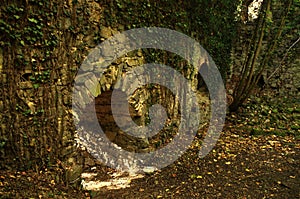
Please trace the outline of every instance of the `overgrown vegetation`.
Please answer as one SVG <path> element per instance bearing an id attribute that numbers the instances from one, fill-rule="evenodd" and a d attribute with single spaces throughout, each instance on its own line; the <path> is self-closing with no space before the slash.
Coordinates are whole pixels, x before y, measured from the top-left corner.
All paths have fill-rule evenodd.
<path id="1" fill-rule="evenodd" d="M 17 168 L 21 170 L 33 169 L 37 172 L 46 168 L 51 168 L 58 174 L 51 177 L 57 182 L 69 182 L 65 174 L 68 170 L 66 161 L 74 152 L 74 141 L 71 141 L 74 134 L 74 129 L 71 118 L 71 114 L 67 112 L 67 107 L 70 107 L 71 101 L 67 94 L 71 91 L 74 73 L 78 67 L 74 63 L 80 64 L 84 56 L 86 43 L 81 42 L 82 46 L 75 44 L 73 37 L 81 31 L 71 31 L 71 26 L 76 24 L 75 16 L 70 16 L 71 11 L 75 11 L 78 16 L 82 16 L 83 12 L 75 7 L 71 8 L 62 1 L 55 1 L 51 2 L 42 0 L 36 1 L 3 1 L 1 5 L 0 30 L 0 46 L 1 52 L 0 75 L 0 118 L 1 168 Z M 77 46 L 76 52 L 70 47 Z"/>
<path id="2" fill-rule="evenodd" d="M 1 158 L 8 161 L 1 161 L 1 168 L 17 167 L 23 169 L 34 169 L 38 171 L 44 168 L 53 167 L 64 173 L 70 170 L 68 159 L 75 155 L 74 148 L 74 127 L 72 123 L 71 106 L 71 100 L 72 84 L 77 70 L 88 51 L 102 41 L 101 31 L 108 27 L 116 31 L 121 31 L 137 27 L 156 26 L 168 28 L 180 31 L 195 38 L 212 54 L 224 77 L 230 61 L 229 55 L 232 42 L 232 38 L 226 36 L 235 33 L 234 24 L 228 22 L 235 18 L 232 14 L 236 1 L 201 1 L 129 1 L 125 0 L 109 1 L 47 1 L 43 0 L 13 1 L 5 0 L 1 6 L 0 31 L 0 46 L 3 57 L 3 62 L 1 66 L 0 92 L 1 100 L 0 108 L 2 113 L 0 117 L 1 130 L 0 141 Z M 163 61 L 169 59 L 169 54 L 162 52 L 155 52 L 153 58 L 149 51 L 148 60 L 155 58 L 166 64 L 177 65 L 179 70 L 186 66 L 178 56 L 171 56 L 171 61 Z M 67 175 L 59 174 L 56 179 L 64 181 Z M 227 27 L 220 30 L 219 26 Z"/>
<path id="3" fill-rule="evenodd" d="M 241 135 L 248 136 L 250 135 L 259 136 L 273 135 L 278 136 L 290 136 L 300 140 L 300 107 L 299 98 L 295 98 L 281 97 L 283 98 L 270 97 L 270 95 L 265 94 L 257 96 L 251 96 L 245 103 L 242 107 L 242 111 L 238 114 L 234 113 L 231 113 L 231 117 L 228 117 L 228 121 L 233 123 L 234 125 L 238 126 L 237 130 Z"/>
<path id="4" fill-rule="evenodd" d="M 256 146 L 255 150 L 262 152 L 256 142 L 256 137 L 270 135 L 286 136 L 288 141 L 294 148 L 285 149 L 276 155 L 282 157 L 288 149 L 295 158 L 299 150 L 300 126 L 300 114 L 299 99 L 291 95 L 284 98 L 276 92 L 285 88 L 270 86 L 272 78 L 280 81 L 279 86 L 292 80 L 282 76 L 299 57 L 300 0 L 264 0 L 259 17 L 256 21 L 243 24 L 246 16 L 244 6 L 241 14 L 244 21 L 238 21 L 236 9 L 240 3 L 245 6 L 250 5 L 250 1 L 230 0 L 196 0 L 184 1 L 166 0 L 154 1 L 146 0 L 138 1 L 126 0 L 102 1 L 76 0 L 70 1 L 52 0 L 3 0 L 0 9 L 0 144 L 0 168 L 4 170 L 0 174 L 0 195 L 5 193 L 7 197 L 30 197 L 34 193 L 36 198 L 41 196 L 35 190 L 43 192 L 41 197 L 54 197 L 61 194 L 63 199 L 70 192 L 66 184 L 79 185 L 83 162 L 74 144 L 74 128 L 71 111 L 72 106 L 71 97 L 73 82 L 78 68 L 89 50 L 104 40 L 101 31 L 109 27 L 111 31 L 110 36 L 115 33 L 134 28 L 155 26 L 168 28 L 179 31 L 194 38 L 209 52 L 219 69 L 225 82 L 232 62 L 231 57 L 232 48 L 238 42 L 240 26 L 248 31 L 242 40 L 246 43 L 243 54 L 243 64 L 233 66 L 234 71 L 238 71 L 236 83 L 233 93 L 233 102 L 230 106 L 231 111 L 240 111 L 231 113 L 227 121 L 231 126 L 231 132 L 241 140 L 234 140 L 228 135 L 225 140 L 229 140 L 246 155 L 247 150 L 239 145 L 243 137 Z M 192 193 L 197 191 L 201 173 L 195 174 L 201 160 L 197 159 L 197 150 L 192 163 L 190 157 L 182 157 L 183 161 L 174 166 L 174 170 L 167 170 L 168 181 L 178 176 L 187 181 L 167 188 L 166 195 L 170 196 L 170 189 L 174 188 L 174 195 L 179 189 L 184 197 L 186 192 Z M 207 175 L 205 183 L 212 183 L 211 163 L 215 164 L 215 177 L 226 170 L 225 165 L 230 165 L 235 158 L 225 162 L 224 157 L 233 158 L 240 152 L 231 152 L 225 149 L 220 153 L 213 152 L 205 167 Z M 143 49 L 148 62 L 154 61 L 173 66 L 177 69 L 182 70 L 188 65 L 182 58 L 167 52 L 150 49 Z M 259 83 L 262 88 L 267 88 L 276 94 L 260 93 L 256 87 Z M 292 161 L 288 168 L 297 170 L 300 165 Z M 254 173 L 248 176 L 242 165 L 236 165 L 235 169 L 241 167 L 248 179 L 253 178 Z M 286 171 L 294 181 L 298 180 L 299 175 Z M 40 187 L 30 189 L 30 183 L 35 184 L 37 178 Z M 154 176 L 150 176 L 154 187 L 157 180 Z M 17 193 L 28 188 L 28 193 L 21 195 Z M 241 176 L 234 176 L 233 181 L 239 181 Z M 263 138 L 260 145 L 269 145 Z M 152 196 L 162 196 L 158 193 L 147 193 Z M 252 153 L 254 160 L 259 153 Z M 185 175 L 185 169 L 189 169 L 189 175 Z M 77 191 L 70 190 L 76 197 Z M 79 197 L 84 197 L 86 193 L 81 193 Z M 219 185 L 225 185 L 220 179 Z M 255 186 L 262 182 L 253 182 Z M 283 169 L 280 162 L 278 169 Z M 180 190 L 187 184 L 187 189 Z M 26 178 L 25 182 L 17 180 Z M 39 173 L 46 177 L 38 177 Z M 271 167 L 270 173 L 275 174 Z M 148 89 L 154 89 L 151 84 Z M 250 161 L 250 167 L 255 165 Z M 296 88 L 293 92 L 300 92 Z M 192 147 L 199 147 L 200 143 Z M 216 164 L 221 160 L 223 164 Z M 21 170 L 14 173 L 14 169 Z M 28 183 L 24 187 L 22 182 Z M 9 184 L 16 183 L 14 187 Z"/>
<path id="5" fill-rule="evenodd" d="M 209 1 L 203 0 L 181 1 L 170 1 L 166 0 L 158 1 L 150 1 L 146 0 L 142 1 L 119 0 L 104 4 L 105 8 L 103 22 L 103 24 L 121 30 L 119 31 L 126 30 L 133 28 L 157 26 L 171 29 L 182 32 L 198 41 L 208 52 L 212 57 L 220 71 L 221 74 L 225 81 L 231 61 L 230 54 L 234 38 L 236 37 L 237 31 L 237 23 L 234 13 L 239 2 L 238 0 L 229 1 L 227 0 L 216 1 L 218 0 Z M 163 52 L 149 50 L 145 52 L 149 61 L 158 60 L 165 64 L 176 65 L 176 64 L 180 65 L 182 60 L 179 58 Z"/>
<path id="6" fill-rule="evenodd" d="M 252 33 L 251 38 L 248 38 L 248 42 L 245 51 L 245 58 L 242 66 L 236 66 L 240 68 L 239 76 L 233 95 L 233 101 L 229 107 L 231 111 L 236 111 L 245 101 L 251 94 L 253 90 L 257 85 L 259 81 L 264 81 L 263 73 L 275 62 L 272 58 L 279 54 L 275 53 L 280 51 L 278 42 L 282 41 L 282 33 L 288 32 L 292 27 L 295 28 L 293 25 L 295 20 L 287 17 L 299 17 L 296 10 L 298 10 L 299 2 L 291 0 L 287 1 L 279 1 L 265 0 L 262 4 L 257 21 L 255 23 L 255 28 Z M 292 34 L 292 39 L 299 38 L 299 32 Z M 284 55 L 281 61 L 282 63 L 286 57 Z M 272 74 L 270 76 L 265 79 L 272 78 Z"/>

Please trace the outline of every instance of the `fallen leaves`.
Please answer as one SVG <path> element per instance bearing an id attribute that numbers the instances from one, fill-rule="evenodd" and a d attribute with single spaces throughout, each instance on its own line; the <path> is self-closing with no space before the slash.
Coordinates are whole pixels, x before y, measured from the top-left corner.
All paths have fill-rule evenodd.
<path id="1" fill-rule="evenodd" d="M 66 187 L 62 184 L 57 184 L 54 179 L 51 179 L 49 174 L 54 175 L 54 171 L 42 171 L 38 173 L 30 170 L 26 171 L 2 170 L 0 170 L 0 193 L 1 197 L 8 198 L 59 198 L 68 198 L 70 197 L 75 198 L 79 197 L 84 198 L 84 193 L 71 187 Z"/>
<path id="2" fill-rule="evenodd" d="M 204 158 L 198 158 L 198 151 L 201 146 L 201 140 L 198 138 L 187 152 L 178 160 L 168 167 L 159 172 L 155 172 L 148 175 L 144 179 L 132 180 L 130 187 L 122 190 L 101 190 L 101 193 L 97 193 L 100 198 L 119 198 L 123 196 L 130 199 L 133 198 L 201 198 L 205 197 L 210 198 L 218 197 L 223 198 L 255 198 L 262 196 L 269 198 L 275 197 L 294 198 L 299 191 L 299 166 L 300 142 L 294 135 L 282 136 L 269 134 L 277 130 L 276 126 L 272 126 L 275 118 L 269 117 L 270 111 L 281 114 L 282 110 L 278 108 L 278 110 L 270 109 L 262 115 L 259 110 L 252 117 L 246 116 L 246 122 L 236 113 L 232 118 L 235 123 L 229 122 L 213 150 Z M 24 184 L 20 185 L 24 180 L 28 184 L 39 184 L 36 188 L 40 193 L 34 198 L 47 198 L 48 196 L 41 192 L 49 192 L 57 194 L 58 192 L 52 191 L 58 184 L 53 181 L 41 181 L 40 177 L 36 176 L 29 172 L 15 172 L 6 175 L 0 174 L 0 192 L 11 185 L 13 181 L 16 185 L 10 191 L 20 190 L 21 186 L 24 190 Z M 258 133 L 268 133 L 268 135 L 252 135 L 248 128 L 257 128 Z M 275 116 L 289 122 L 289 115 L 284 114 L 281 116 Z M 285 121 L 279 124 L 286 130 L 289 126 Z M 46 173 L 42 172 L 39 174 L 42 176 Z M 25 198 L 31 198 L 27 194 Z M 85 198 L 81 194 L 80 198 Z"/>

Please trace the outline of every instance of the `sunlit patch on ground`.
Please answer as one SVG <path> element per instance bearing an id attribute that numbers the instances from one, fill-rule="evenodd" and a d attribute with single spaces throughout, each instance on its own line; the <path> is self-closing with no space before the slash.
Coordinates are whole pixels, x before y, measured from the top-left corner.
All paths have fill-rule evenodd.
<path id="1" fill-rule="evenodd" d="M 112 178 L 107 180 L 101 181 L 103 180 L 97 180 L 93 179 L 97 176 L 97 173 L 82 173 L 81 177 L 83 178 L 82 183 L 83 189 L 88 190 L 96 191 L 101 189 L 104 188 L 111 190 L 112 189 L 120 189 L 130 187 L 130 184 L 133 179 L 143 178 L 145 176 L 141 174 L 128 174 L 117 172 L 116 172 L 112 174 L 111 175 Z"/>

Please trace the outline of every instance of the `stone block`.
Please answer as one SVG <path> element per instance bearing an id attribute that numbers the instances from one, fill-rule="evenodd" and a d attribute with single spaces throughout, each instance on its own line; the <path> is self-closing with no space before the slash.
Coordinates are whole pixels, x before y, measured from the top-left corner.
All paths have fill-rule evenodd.
<path id="1" fill-rule="evenodd" d="M 86 87 L 94 97 L 98 96 L 101 92 L 100 85 L 97 80 L 87 79 L 89 80 L 85 81 L 85 85 Z"/>
<path id="2" fill-rule="evenodd" d="M 83 84 L 87 81 L 90 80 L 96 82 L 97 80 L 96 76 L 91 72 L 87 72 L 87 73 L 78 74 L 75 79 L 76 83 L 79 84 Z"/>
<path id="3" fill-rule="evenodd" d="M 112 36 L 112 29 L 110 27 L 106 27 L 102 26 L 100 32 L 100 36 L 104 38 L 105 39 L 106 39 Z"/>

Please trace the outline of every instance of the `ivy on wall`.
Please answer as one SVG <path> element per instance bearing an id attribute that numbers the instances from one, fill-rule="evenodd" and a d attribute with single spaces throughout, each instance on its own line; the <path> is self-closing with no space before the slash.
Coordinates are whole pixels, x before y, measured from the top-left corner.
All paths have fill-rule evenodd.
<path id="1" fill-rule="evenodd" d="M 168 28 L 179 31 L 192 37 L 198 41 L 210 54 L 216 63 L 224 79 L 225 79 L 231 62 L 230 57 L 231 48 L 237 32 L 237 23 L 235 15 L 236 9 L 239 3 L 238 0 L 231 1 L 227 0 L 215 1 L 198 0 L 184 1 L 171 1 L 167 0 L 157 1 L 141 0 L 143 1 L 117 0 L 104 3 L 103 4 L 106 8 L 104 14 L 103 23 L 121 31 L 134 28 L 154 26 Z M 162 57 L 166 57 L 164 53 L 156 53 L 153 56 L 153 51 L 149 51 L 148 55 L 153 58 L 149 60 L 162 60 Z M 175 58 L 171 55 L 171 59 Z"/>
<path id="2" fill-rule="evenodd" d="M 59 169 L 63 167 L 56 162 L 65 162 L 73 154 L 74 130 L 71 113 L 69 111 L 71 104 L 70 94 L 72 90 L 73 77 L 87 52 L 87 48 L 92 42 L 88 43 L 85 35 L 89 35 L 89 31 L 94 30 L 94 25 L 89 22 L 90 17 L 88 4 L 81 2 L 82 6 L 77 6 L 76 1 L 50 1 L 42 0 L 14 1 L 6 0 L 0 7 L 0 46 L 2 62 L 0 68 L 0 109 L 1 113 L 0 118 L 0 158 L 7 161 L 1 161 L 0 168 L 9 165 L 17 166 L 21 169 L 32 168 L 41 168 L 45 166 L 52 166 Z M 81 35 L 81 39 L 76 38 Z"/>
<path id="3" fill-rule="evenodd" d="M 173 29 L 188 35 L 199 41 L 202 46 L 210 53 L 225 78 L 230 59 L 230 51 L 235 32 L 235 27 L 233 11 L 236 7 L 234 1 L 207 1 L 203 0 L 179 1 L 170 0 L 152 1 L 148 0 L 134 1 L 130 0 L 100 1 L 77 0 L 69 1 L 26 0 L 17 1 L 5 0 L 1 6 L 0 29 L 0 47 L 5 53 L 3 66 L 0 76 L 0 109 L 6 114 L 0 115 L 1 132 L 0 139 L 0 149 L 6 148 L 6 155 L 13 157 L 25 167 L 32 167 L 36 165 L 45 165 L 50 166 L 68 158 L 73 150 L 69 148 L 72 144 L 71 140 L 73 131 L 70 110 L 70 96 L 73 80 L 77 70 L 88 51 L 102 41 L 101 31 L 108 27 L 115 31 L 122 31 L 134 28 L 155 26 Z M 148 62 L 156 61 L 172 66 L 181 71 L 189 67 L 182 58 L 171 53 L 145 48 L 144 53 Z M 14 129 L 14 133 L 9 129 Z M 2 149 L 0 154 L 2 158 Z"/>

